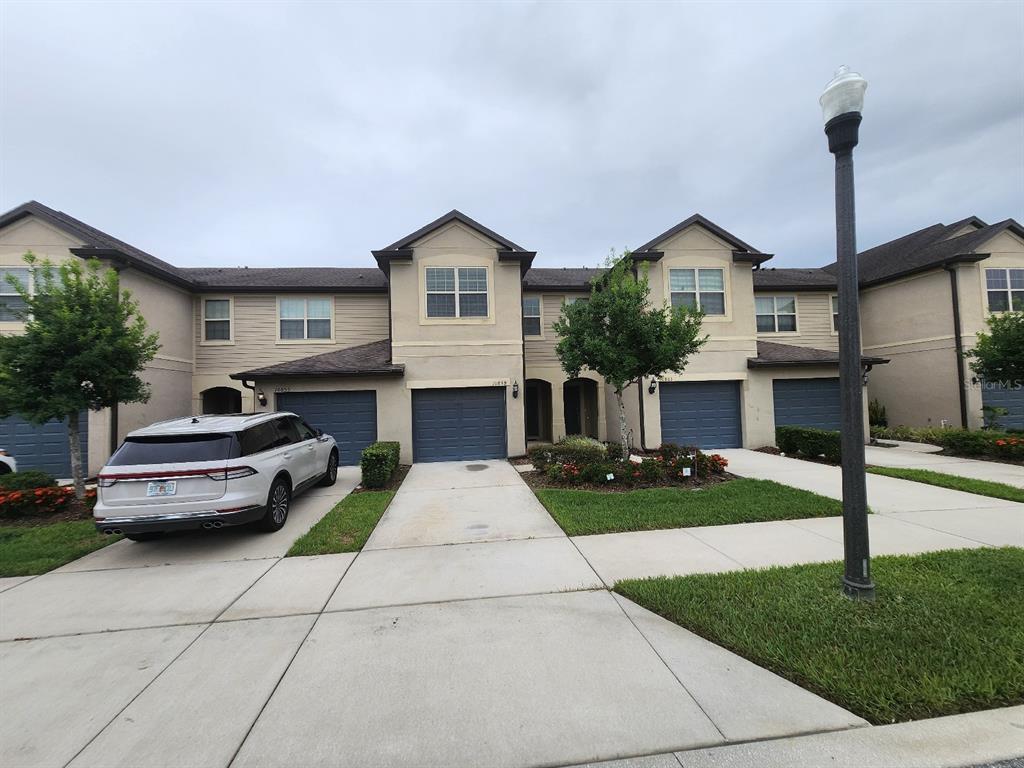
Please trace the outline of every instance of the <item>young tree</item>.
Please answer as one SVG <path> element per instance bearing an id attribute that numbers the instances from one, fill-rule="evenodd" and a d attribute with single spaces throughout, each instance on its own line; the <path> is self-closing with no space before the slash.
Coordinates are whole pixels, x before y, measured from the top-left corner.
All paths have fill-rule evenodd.
<path id="1" fill-rule="evenodd" d="M 990 315 L 986 321 L 989 328 L 989 333 L 978 332 L 976 346 L 964 355 L 970 360 L 970 368 L 982 379 L 989 382 L 1005 382 L 1010 386 L 1015 386 L 1018 382 L 1024 384 L 1024 311 L 1013 311 Z"/>
<path id="2" fill-rule="evenodd" d="M 30 294 L 27 286 L 8 276 L 26 306 L 20 313 L 26 324 L 22 335 L 0 336 L 0 417 L 15 413 L 38 425 L 52 419 L 66 419 L 76 496 L 81 500 L 85 494 L 79 433 L 79 413 L 86 409 L 98 410 L 122 403 L 148 401 L 150 387 L 137 375 L 159 350 L 158 335 L 149 333 L 144 319 L 138 314 L 138 305 L 129 292 L 120 290 L 116 271 L 102 270 L 98 262 L 90 260 L 84 268 L 78 260 L 61 263 L 58 267 L 39 261 L 30 251 L 23 259 L 34 270 L 35 290 Z"/>
<path id="3" fill-rule="evenodd" d="M 649 305 L 649 284 L 645 265 L 634 275 L 631 254 L 627 251 L 619 258 L 611 258 L 609 269 L 593 282 L 590 299 L 565 305 L 554 328 L 559 337 L 556 352 L 567 375 L 575 378 L 584 367 L 600 374 L 613 389 L 617 401 L 621 443 L 627 451 L 629 446 L 623 392 L 632 383 L 642 384 L 643 377 L 657 377 L 668 371 L 681 371 L 685 366 L 688 358 L 699 351 L 708 338 L 701 335 L 702 312 L 692 308 L 653 307 Z"/>

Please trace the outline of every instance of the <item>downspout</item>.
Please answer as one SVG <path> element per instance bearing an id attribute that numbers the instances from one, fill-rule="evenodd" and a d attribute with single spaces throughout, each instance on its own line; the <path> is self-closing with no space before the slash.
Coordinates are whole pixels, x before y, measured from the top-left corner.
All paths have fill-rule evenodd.
<path id="1" fill-rule="evenodd" d="M 968 425 L 968 412 L 966 398 L 966 385 L 965 362 L 962 335 L 958 284 L 956 266 L 946 265 L 945 268 L 950 276 L 950 282 L 954 330 L 954 336 L 959 395 L 959 404 L 961 423 L 962 428 L 967 429 Z"/>
<path id="2" fill-rule="evenodd" d="M 257 409 L 257 389 L 254 382 L 250 384 L 244 380 L 239 381 L 243 387 L 252 390 L 253 394 L 253 413 L 256 413 Z"/>

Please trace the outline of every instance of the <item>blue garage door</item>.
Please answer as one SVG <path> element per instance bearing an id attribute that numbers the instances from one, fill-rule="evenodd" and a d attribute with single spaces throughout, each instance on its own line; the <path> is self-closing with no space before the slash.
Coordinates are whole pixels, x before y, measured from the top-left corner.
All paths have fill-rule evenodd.
<path id="1" fill-rule="evenodd" d="M 19 470 L 38 470 L 47 472 L 58 478 L 71 478 L 70 451 L 68 442 L 66 421 L 50 421 L 41 426 L 36 426 L 17 416 L 0 419 L 0 447 L 16 458 Z M 83 411 L 79 420 L 81 450 L 84 473 L 88 474 L 87 460 L 88 450 L 88 423 L 87 412 Z"/>
<path id="2" fill-rule="evenodd" d="M 414 390 L 412 400 L 414 461 L 421 462 L 503 458 L 507 455 L 505 388 L 470 388 Z"/>
<path id="3" fill-rule="evenodd" d="M 732 381 L 718 382 L 663 383 L 659 386 L 662 435 L 662 442 L 704 448 L 733 448 L 742 446 L 740 398 L 740 383 Z"/>
<path id="4" fill-rule="evenodd" d="M 361 451 L 377 439 L 377 412 L 375 391 L 331 391 L 327 392 L 299 392 L 281 393 L 276 396 L 277 409 L 297 413 L 312 426 L 335 438 L 339 451 L 339 462 L 342 466 L 359 464 Z"/>
<path id="5" fill-rule="evenodd" d="M 840 399 L 838 378 L 774 380 L 773 387 L 775 422 L 777 426 L 798 426 L 832 430 L 840 430 Z"/>
<path id="6" fill-rule="evenodd" d="M 1001 428 L 1024 429 L 1024 386 L 1013 388 L 1005 386 L 996 386 L 986 383 L 982 392 L 983 405 L 1005 409 L 1008 413 L 994 418 Z"/>

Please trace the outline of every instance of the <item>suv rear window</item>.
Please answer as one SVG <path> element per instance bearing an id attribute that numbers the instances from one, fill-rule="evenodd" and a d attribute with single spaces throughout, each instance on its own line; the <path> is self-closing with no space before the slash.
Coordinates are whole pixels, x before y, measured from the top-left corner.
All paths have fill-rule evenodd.
<path id="1" fill-rule="evenodd" d="M 238 441 L 234 434 L 212 433 L 169 436 L 128 437 L 106 463 L 110 466 L 198 462 L 213 461 L 239 457 Z"/>

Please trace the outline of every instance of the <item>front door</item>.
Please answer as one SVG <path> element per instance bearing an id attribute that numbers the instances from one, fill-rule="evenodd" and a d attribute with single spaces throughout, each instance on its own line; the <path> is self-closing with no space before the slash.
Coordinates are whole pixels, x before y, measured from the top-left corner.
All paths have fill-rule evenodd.
<path id="1" fill-rule="evenodd" d="M 565 426 L 567 435 L 577 435 L 582 434 L 583 430 L 581 387 L 577 384 L 566 384 L 563 389 Z"/>

